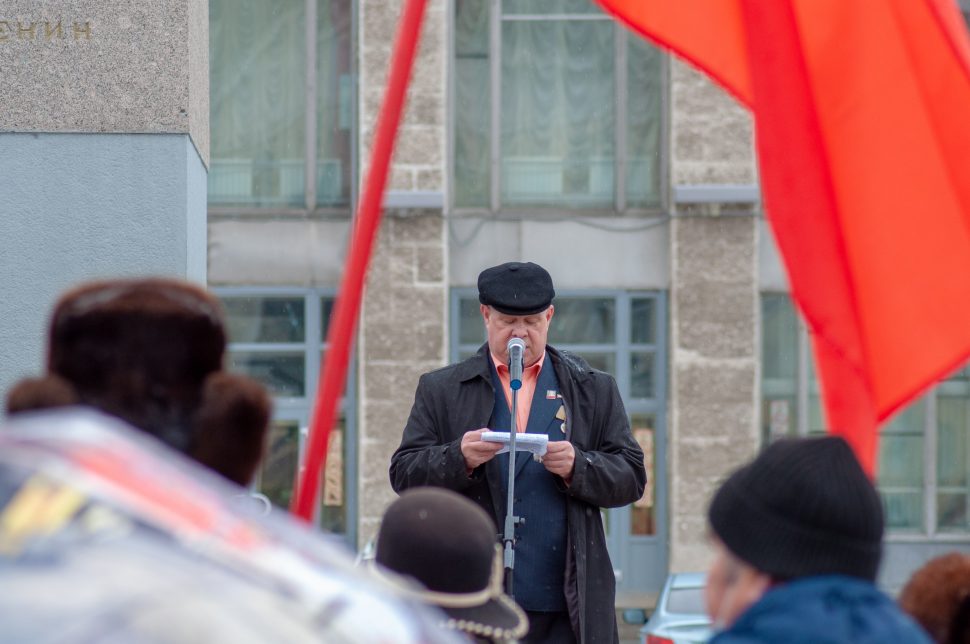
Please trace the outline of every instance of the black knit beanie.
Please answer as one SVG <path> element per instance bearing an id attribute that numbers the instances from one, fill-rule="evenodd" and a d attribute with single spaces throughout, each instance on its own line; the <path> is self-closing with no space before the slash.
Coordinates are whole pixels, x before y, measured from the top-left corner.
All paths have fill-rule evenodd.
<path id="1" fill-rule="evenodd" d="M 731 552 L 760 571 L 779 579 L 786 579 L 827 574 L 842 574 L 875 581 L 880 560 L 883 529 L 883 513 L 879 495 L 845 441 L 840 437 L 829 436 L 820 438 L 782 439 L 770 445 L 753 461 L 732 474 L 715 494 L 709 510 L 709 521 L 714 532 Z"/>

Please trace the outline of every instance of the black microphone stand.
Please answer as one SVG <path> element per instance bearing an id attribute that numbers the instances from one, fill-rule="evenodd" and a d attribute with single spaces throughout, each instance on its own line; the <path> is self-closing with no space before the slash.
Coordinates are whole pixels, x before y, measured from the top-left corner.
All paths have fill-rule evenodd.
<path id="1" fill-rule="evenodd" d="M 509 449 L 509 470 L 507 490 L 507 510 L 505 520 L 503 541 L 504 545 L 504 560 L 506 593 L 514 599 L 513 585 L 515 530 L 515 526 L 523 522 L 522 518 L 514 516 L 513 505 L 514 497 L 517 421 L 517 397 L 518 391 L 521 386 L 521 378 L 515 378 L 510 365 L 510 374 L 514 376 L 510 378 L 511 400 L 511 415 Z"/>

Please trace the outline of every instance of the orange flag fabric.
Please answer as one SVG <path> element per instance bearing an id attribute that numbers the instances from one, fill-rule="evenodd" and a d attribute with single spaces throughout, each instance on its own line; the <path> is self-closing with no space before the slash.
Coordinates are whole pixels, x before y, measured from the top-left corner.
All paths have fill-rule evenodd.
<path id="1" fill-rule="evenodd" d="M 867 471 L 875 473 L 879 424 L 967 360 L 970 352 L 970 45 L 962 18 L 952 0 L 597 0 L 634 29 L 694 63 L 753 110 L 765 208 L 785 264 L 794 296 L 810 329 L 829 427 L 849 440 Z"/>

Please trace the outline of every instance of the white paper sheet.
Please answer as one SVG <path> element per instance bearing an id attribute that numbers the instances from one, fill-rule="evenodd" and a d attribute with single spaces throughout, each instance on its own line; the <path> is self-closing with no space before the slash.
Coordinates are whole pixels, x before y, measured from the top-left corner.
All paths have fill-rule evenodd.
<path id="1" fill-rule="evenodd" d="M 547 453 L 548 435 L 544 434 L 528 433 L 518 433 L 516 436 L 516 451 L 528 451 L 532 453 L 537 457 L 543 456 Z M 503 443 L 505 446 L 497 454 L 509 452 L 510 432 L 503 432 L 487 431 L 482 433 L 481 440 L 486 441 Z"/>

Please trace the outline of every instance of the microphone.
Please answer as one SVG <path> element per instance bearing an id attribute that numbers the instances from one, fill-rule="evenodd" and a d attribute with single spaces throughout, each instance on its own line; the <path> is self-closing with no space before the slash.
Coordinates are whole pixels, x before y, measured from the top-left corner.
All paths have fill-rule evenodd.
<path id="1" fill-rule="evenodd" d="M 522 384 L 521 380 L 523 369 L 523 357 L 525 346 L 524 341 L 520 338 L 513 338 L 508 341 L 507 348 L 509 359 L 510 385 L 512 390 L 518 390 Z"/>

